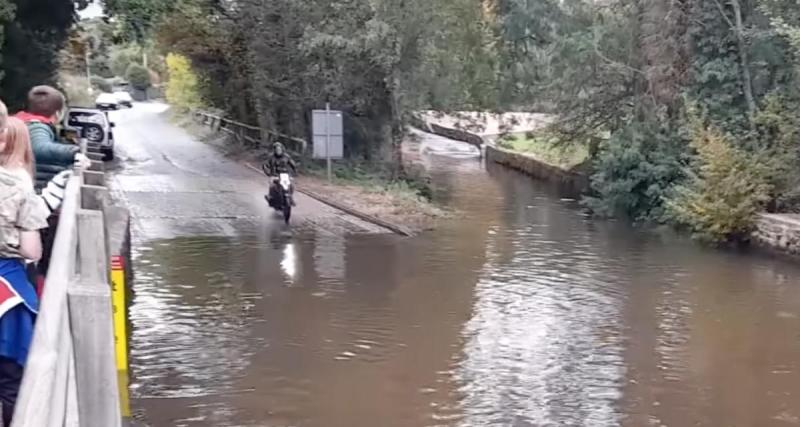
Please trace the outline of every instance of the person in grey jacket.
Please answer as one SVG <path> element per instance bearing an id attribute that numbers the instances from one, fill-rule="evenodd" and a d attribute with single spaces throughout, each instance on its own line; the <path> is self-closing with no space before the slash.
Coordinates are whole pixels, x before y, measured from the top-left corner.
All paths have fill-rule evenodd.
<path id="1" fill-rule="evenodd" d="M 40 189 L 56 175 L 70 168 L 77 162 L 84 164 L 88 163 L 88 159 L 80 153 L 80 149 L 77 145 L 62 143 L 58 140 L 56 128 L 61 113 L 65 106 L 65 99 L 63 94 L 53 87 L 47 86 L 36 86 L 28 93 L 28 109 L 14 115 L 27 124 L 36 165 L 36 188 Z"/>

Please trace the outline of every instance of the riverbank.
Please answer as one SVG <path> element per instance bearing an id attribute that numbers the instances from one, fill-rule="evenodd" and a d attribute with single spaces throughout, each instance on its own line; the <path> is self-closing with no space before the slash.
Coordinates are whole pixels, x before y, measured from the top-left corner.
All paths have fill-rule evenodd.
<path id="1" fill-rule="evenodd" d="M 405 166 L 412 171 L 412 181 L 399 181 L 386 178 L 384 174 L 376 170 L 370 170 L 362 165 L 340 165 L 334 169 L 334 176 L 331 182 L 327 182 L 325 170 L 321 165 L 310 159 L 299 159 L 301 175 L 297 180 L 298 189 L 311 197 L 365 220 L 375 223 L 403 235 L 415 235 L 435 228 L 438 221 L 450 217 L 450 213 L 430 201 L 426 196 L 426 178 L 419 171 L 418 165 L 409 163 Z M 239 142 L 224 132 L 215 132 L 207 126 L 197 123 L 190 115 L 169 113 L 172 121 L 200 140 L 216 148 L 225 156 L 257 171 L 270 154 L 270 149 L 255 147 Z"/>

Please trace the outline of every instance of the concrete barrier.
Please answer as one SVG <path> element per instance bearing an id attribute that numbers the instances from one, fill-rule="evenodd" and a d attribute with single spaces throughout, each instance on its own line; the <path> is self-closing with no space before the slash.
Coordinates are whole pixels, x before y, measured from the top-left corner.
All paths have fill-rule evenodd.
<path id="1" fill-rule="evenodd" d="M 482 137 L 476 134 L 463 130 L 452 128 L 448 128 L 430 122 L 428 127 L 431 133 L 451 139 L 468 143 L 479 148 L 484 145 L 484 141 Z"/>
<path id="2" fill-rule="evenodd" d="M 800 215 L 786 214 L 770 214 L 764 213 L 757 216 L 755 224 L 755 229 L 752 234 L 753 242 L 764 248 L 792 255 L 800 255 Z"/>
<path id="3" fill-rule="evenodd" d="M 112 427 L 121 426 L 127 405 L 127 380 L 121 377 L 117 359 L 118 348 L 115 344 L 116 325 L 112 308 L 111 267 L 113 254 L 129 258 L 129 218 L 124 209 L 111 207 L 101 164 L 94 163 L 91 171 L 75 174 L 67 184 L 64 202 L 62 206 L 44 292 L 14 416 L 12 427 L 42 427 L 63 426 Z"/>
<path id="4" fill-rule="evenodd" d="M 568 170 L 542 162 L 530 156 L 487 145 L 485 148 L 487 161 L 491 161 L 522 172 L 534 178 L 559 185 L 562 189 L 573 194 L 580 194 L 588 191 L 590 182 L 587 174 L 574 170 Z"/>

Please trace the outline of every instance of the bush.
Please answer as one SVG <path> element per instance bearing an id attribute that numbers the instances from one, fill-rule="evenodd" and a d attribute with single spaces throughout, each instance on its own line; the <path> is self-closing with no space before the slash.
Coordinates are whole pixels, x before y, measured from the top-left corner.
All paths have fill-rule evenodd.
<path id="1" fill-rule="evenodd" d="M 142 64 L 142 56 L 140 48 L 133 46 L 115 46 L 111 54 L 110 67 L 114 75 L 119 76 L 125 76 L 130 65 L 135 63 L 138 64 Z"/>
<path id="2" fill-rule="evenodd" d="M 767 182 L 764 167 L 743 151 L 734 147 L 727 137 L 714 128 L 699 128 L 694 133 L 691 144 L 697 153 L 693 168 L 689 173 L 690 179 L 683 185 L 676 187 L 673 195 L 666 200 L 668 214 L 680 225 L 688 227 L 696 238 L 713 243 L 719 243 L 747 239 L 752 231 L 755 215 L 769 199 L 770 186 Z"/>
<path id="3" fill-rule="evenodd" d="M 771 210 L 782 212 L 795 212 L 800 211 L 800 170 L 797 166 L 800 162 L 800 148 L 797 143 L 800 139 L 800 117 L 796 113 L 800 107 L 800 99 L 791 95 L 776 94 L 769 94 L 765 99 L 763 107 L 756 116 L 756 124 L 758 128 L 758 161 L 765 166 L 767 173 L 767 179 L 772 188 Z"/>
<path id="4" fill-rule="evenodd" d="M 151 86 L 151 76 L 149 70 L 143 66 L 139 64 L 133 63 L 128 68 L 126 72 L 126 78 L 134 88 L 141 90 L 145 90 Z"/>
<path id="5" fill-rule="evenodd" d="M 584 199 L 584 204 L 590 208 L 596 215 L 608 217 L 622 217 L 639 222 L 664 221 L 664 197 L 676 183 L 684 177 L 683 169 L 688 163 L 688 159 L 684 153 L 686 143 L 680 132 L 664 129 L 641 123 L 632 123 L 600 143 L 597 155 L 593 164 L 594 172 L 591 178 L 592 195 Z"/>
<path id="6" fill-rule="evenodd" d="M 176 54 L 171 53 L 167 56 L 166 60 L 169 79 L 166 85 L 166 98 L 169 103 L 181 110 L 187 111 L 192 109 L 201 107 L 203 104 L 200 93 L 199 80 L 197 76 L 194 72 L 189 61 L 186 57 Z"/>

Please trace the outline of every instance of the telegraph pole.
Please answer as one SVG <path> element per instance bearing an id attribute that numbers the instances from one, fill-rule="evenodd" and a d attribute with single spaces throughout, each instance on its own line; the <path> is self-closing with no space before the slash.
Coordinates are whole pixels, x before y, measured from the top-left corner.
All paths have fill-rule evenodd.
<path id="1" fill-rule="evenodd" d="M 93 92 L 91 77 L 90 62 L 90 58 L 89 45 L 87 44 L 85 51 L 84 59 L 85 59 L 86 72 L 87 76 L 88 93 L 91 95 Z"/>

